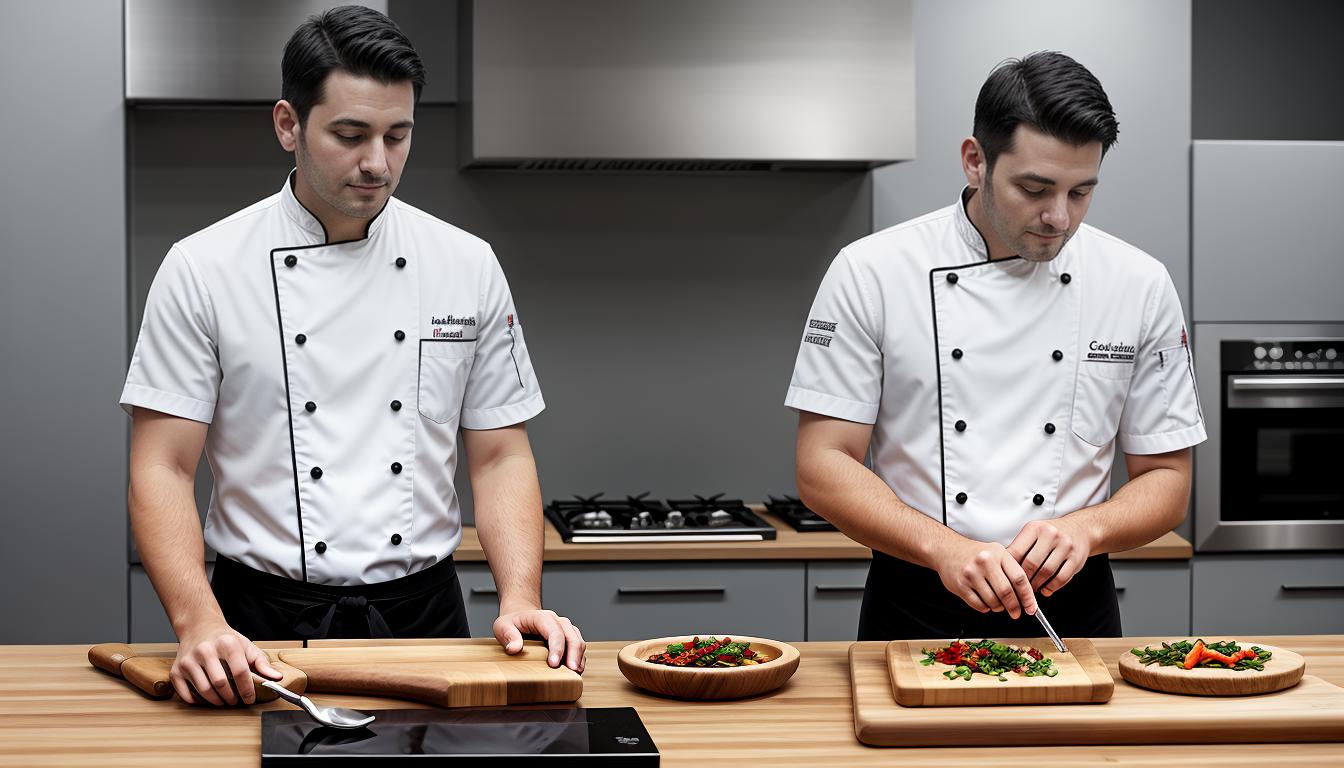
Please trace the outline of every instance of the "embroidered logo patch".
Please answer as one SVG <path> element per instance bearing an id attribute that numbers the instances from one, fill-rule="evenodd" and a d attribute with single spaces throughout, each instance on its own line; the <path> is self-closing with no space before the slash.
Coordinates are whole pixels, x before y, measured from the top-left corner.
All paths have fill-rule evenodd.
<path id="1" fill-rule="evenodd" d="M 1094 340 L 1089 343 L 1086 357 L 1087 361 L 1116 363 L 1127 362 L 1133 362 L 1136 352 L 1135 346 L 1119 342 L 1102 342 Z"/>
<path id="2" fill-rule="evenodd" d="M 460 339 L 465 338 L 465 329 L 469 327 L 476 327 L 476 317 L 448 315 L 444 316 L 431 316 L 430 322 L 431 328 L 431 338 L 442 339 Z"/>
<path id="3" fill-rule="evenodd" d="M 838 324 L 835 322 L 809 318 L 808 329 L 803 338 L 804 343 L 810 343 L 825 347 L 829 347 L 833 338 L 825 333 L 835 333 Z"/>

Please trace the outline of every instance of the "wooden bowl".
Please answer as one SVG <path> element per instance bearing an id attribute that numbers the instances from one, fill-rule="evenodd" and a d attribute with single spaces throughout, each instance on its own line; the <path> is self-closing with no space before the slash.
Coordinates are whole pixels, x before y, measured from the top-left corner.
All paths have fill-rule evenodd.
<path id="1" fill-rule="evenodd" d="M 1190 670 L 1174 667 L 1163 667 L 1153 664 L 1146 666 L 1127 650 L 1119 661 L 1119 670 L 1123 678 L 1131 684 L 1152 690 L 1169 693 L 1204 696 L 1240 696 L 1270 693 L 1294 686 L 1300 681 L 1305 671 L 1305 661 L 1302 656 L 1290 650 L 1251 641 L 1235 640 L 1241 648 L 1257 646 L 1273 653 L 1263 671 L 1239 671 L 1228 669 L 1198 667 Z M 1134 647 L 1160 646 L 1161 640 Z M 1210 641 L 1223 641 L 1222 637 L 1211 637 Z"/>
<path id="2" fill-rule="evenodd" d="M 621 649 L 617 659 L 620 670 L 630 682 L 640 688 L 664 695 L 688 699 L 715 700 L 749 697 L 773 690 L 785 683 L 795 673 L 800 661 L 800 655 L 796 648 L 783 642 L 728 633 L 731 640 L 748 642 L 753 650 L 758 650 L 772 658 L 763 664 L 737 667 L 673 667 L 646 661 L 649 656 L 666 650 L 667 645 L 678 642 L 688 642 L 695 637 L 691 635 L 651 639 L 630 644 Z M 703 633 L 697 636 L 723 638 L 725 634 Z"/>

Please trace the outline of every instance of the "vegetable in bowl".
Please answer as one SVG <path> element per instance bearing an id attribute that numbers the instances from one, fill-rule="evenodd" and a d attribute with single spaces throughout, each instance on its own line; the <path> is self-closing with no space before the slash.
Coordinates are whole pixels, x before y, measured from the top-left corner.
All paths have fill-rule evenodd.
<path id="1" fill-rule="evenodd" d="M 677 642 L 669 644 L 665 652 L 651 655 L 647 660 L 652 663 L 678 667 L 699 667 L 704 668 L 753 666 L 770 661 L 770 657 L 751 648 L 749 642 L 735 642 L 729 637 L 718 639 L 713 637 L 701 638 L 697 636 L 686 642 Z"/>

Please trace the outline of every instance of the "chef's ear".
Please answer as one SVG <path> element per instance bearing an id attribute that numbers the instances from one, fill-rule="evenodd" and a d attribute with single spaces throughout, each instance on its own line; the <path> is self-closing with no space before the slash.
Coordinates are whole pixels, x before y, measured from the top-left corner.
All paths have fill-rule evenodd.
<path id="1" fill-rule="evenodd" d="M 302 129 L 298 117 L 297 112 L 291 103 L 282 99 L 273 106 L 273 122 L 277 137 L 282 147 L 288 152 L 292 153 L 296 151 L 299 135 Z"/>
<path id="2" fill-rule="evenodd" d="M 961 157 L 963 170 L 965 174 L 968 186 L 973 189 L 977 189 L 984 185 L 988 175 L 988 168 L 985 154 L 979 142 L 973 137 L 966 137 L 961 146 Z"/>

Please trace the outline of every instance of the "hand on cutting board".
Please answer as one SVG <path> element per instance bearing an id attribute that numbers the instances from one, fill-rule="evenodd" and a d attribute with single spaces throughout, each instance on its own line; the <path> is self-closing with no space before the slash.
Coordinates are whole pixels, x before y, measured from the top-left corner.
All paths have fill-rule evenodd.
<path id="1" fill-rule="evenodd" d="M 1007 611 L 1015 620 L 1024 612 L 1034 614 L 1036 607 L 1035 597 L 1023 568 L 1006 548 L 995 542 L 981 542 L 963 538 L 949 547 L 937 560 L 940 579 L 946 588 L 980 613 Z"/>
<path id="2" fill-rule="evenodd" d="M 585 665 L 586 644 L 578 628 L 568 619 L 550 610 L 540 609 L 526 609 L 502 613 L 493 624 L 494 636 L 508 654 L 518 654 L 523 648 L 523 633 L 534 634 L 543 638 L 549 650 L 548 663 L 554 669 L 562 663 L 574 672 L 582 673 Z"/>
<path id="3" fill-rule="evenodd" d="M 170 680 L 179 697 L 188 704 L 194 704 L 199 699 L 216 706 L 235 705 L 241 697 L 242 703 L 253 704 L 256 697 L 254 684 L 249 669 L 272 680 L 281 680 L 282 674 L 272 666 L 266 653 L 221 620 L 194 627 L 179 638 L 178 653 L 171 668 Z"/>
<path id="4" fill-rule="evenodd" d="M 1046 597 L 1066 585 L 1083 566 L 1090 554 L 1091 543 L 1083 527 L 1074 525 L 1066 518 L 1033 521 L 1025 525 L 1007 549 L 1029 577 L 1031 588 Z"/>

